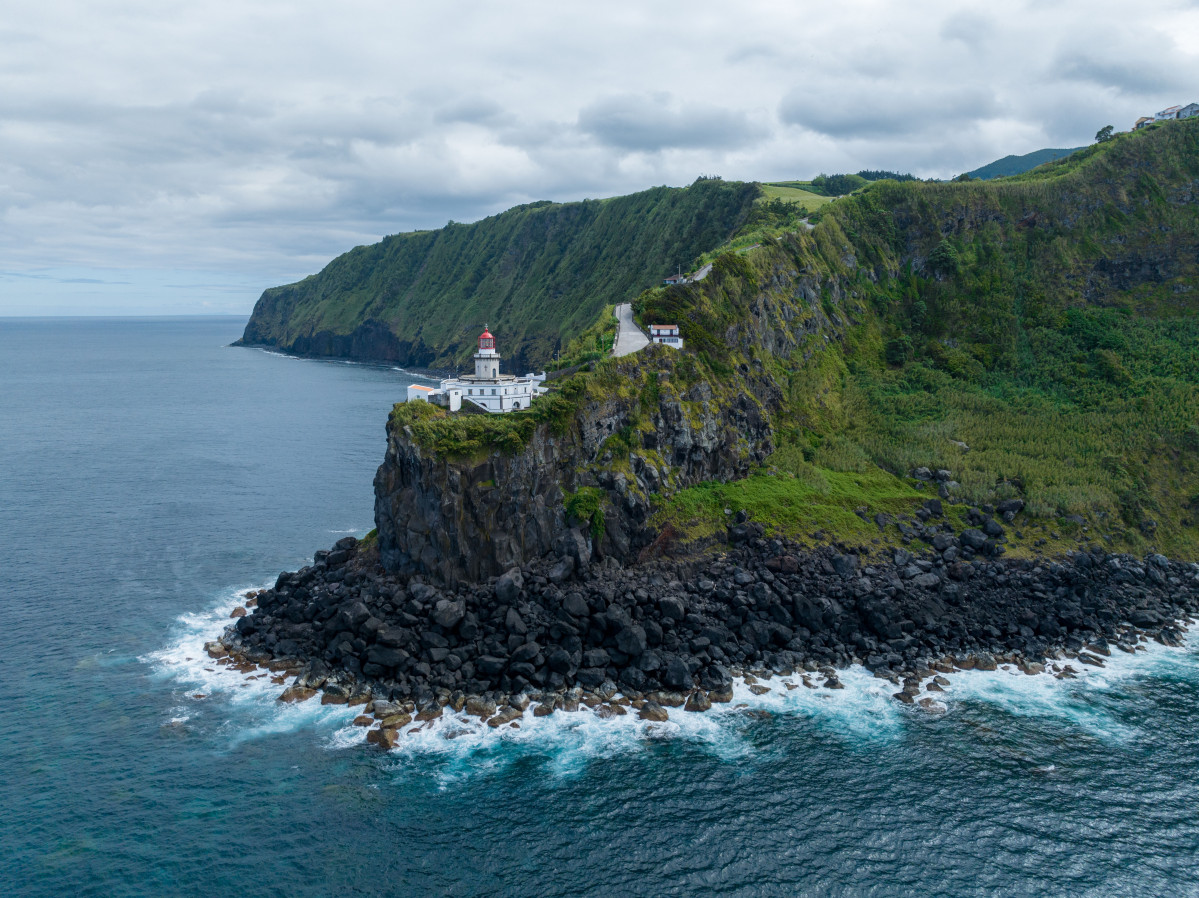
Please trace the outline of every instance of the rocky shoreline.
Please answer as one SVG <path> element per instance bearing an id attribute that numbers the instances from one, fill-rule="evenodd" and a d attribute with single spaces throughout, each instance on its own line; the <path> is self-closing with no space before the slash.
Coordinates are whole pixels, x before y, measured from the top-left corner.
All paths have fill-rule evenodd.
<path id="1" fill-rule="evenodd" d="M 220 663 L 247 668 L 268 667 L 279 685 L 294 677 L 280 700 L 301 701 L 322 693 L 322 702 L 368 706 L 357 723 L 374 726 L 370 739 L 390 746 L 406 723 L 439 717 L 446 707 L 484 718 L 492 727 L 515 723 L 532 703 L 538 716 L 590 705 L 602 717 L 634 712 L 646 720 L 665 719 L 667 706 L 699 711 L 732 699 L 732 682 L 797 672 L 805 685 L 839 688 L 838 670 L 857 663 L 900 686 L 896 700 L 927 705 L 942 673 L 1012 663 L 1029 673 L 1042 672 L 1053 658 L 1100 666 L 1113 649 L 1133 652 L 1146 638 L 1177 646 L 1186 621 L 1199 612 L 1199 564 L 1081 551 L 1057 560 L 1003 559 L 995 519 L 978 509 L 979 528 L 936 532 L 931 550 L 919 556 L 899 547 L 884 559 L 826 547 L 812 551 L 763 535 L 760 525 L 741 521 L 730 528 L 731 547 L 724 555 L 684 561 L 653 561 L 624 569 L 611 558 L 592 562 L 587 541 L 577 529 L 564 534 L 555 555 L 480 583 L 445 587 L 385 572 L 374 544 L 345 538 L 298 572 L 280 574 L 274 587 L 255 593 L 222 638 L 205 648 Z M 1069 677 L 1074 668 L 1058 663 L 1050 671 Z"/>

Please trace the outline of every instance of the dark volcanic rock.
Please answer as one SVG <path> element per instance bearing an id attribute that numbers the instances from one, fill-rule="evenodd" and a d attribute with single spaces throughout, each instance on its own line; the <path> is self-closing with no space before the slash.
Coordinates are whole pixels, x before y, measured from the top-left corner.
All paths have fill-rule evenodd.
<path id="1" fill-rule="evenodd" d="M 500 602 L 510 604 L 517 599 L 524 584 L 523 578 L 519 568 L 512 568 L 499 577 L 495 584 L 496 597 Z"/>
<path id="2" fill-rule="evenodd" d="M 436 604 L 432 617 L 435 623 L 448 630 L 453 629 L 465 617 L 466 609 L 464 600 L 455 601 L 447 599 L 441 599 Z"/>
<path id="3" fill-rule="evenodd" d="M 415 704 L 419 710 L 474 695 L 489 720 L 497 715 L 494 696 L 569 695 L 568 689 L 594 689 L 606 702 L 618 690 L 677 707 L 699 687 L 712 702 L 730 700 L 733 675 L 749 670 L 821 670 L 828 688 L 837 688 L 832 670 L 859 660 L 876 672 L 910 673 L 937 663 L 984 669 L 1018 658 L 1029 667 L 1059 647 L 1101 658 L 1111 645 L 1128 652 L 1143 633 L 1168 645 L 1179 643 L 1178 619 L 1199 613 L 1199 566 L 1164 559 L 1081 553 L 1056 560 L 1007 560 L 988 554 L 1002 548 L 975 526 L 957 537 L 970 560 L 945 560 L 956 548 L 949 533 L 937 530 L 929 555 L 894 549 L 890 558 L 865 558 L 824 548 L 809 552 L 783 541 L 755 538 L 718 557 L 624 567 L 611 558 L 593 560 L 560 586 L 549 575 L 560 559 L 549 557 L 508 571 L 494 583 L 435 587 L 383 570 L 374 554 L 343 544 L 344 562 L 331 568 L 327 559 L 278 579 L 208 652 L 239 659 L 286 657 L 299 670 L 287 699 L 299 699 L 322 687 L 339 702 L 361 694 Z M 986 526 L 986 512 L 970 511 L 977 524 Z"/>
<path id="4" fill-rule="evenodd" d="M 974 527 L 963 531 L 960 535 L 960 540 L 963 545 L 975 551 L 981 550 L 985 545 L 987 541 L 987 535 Z"/>

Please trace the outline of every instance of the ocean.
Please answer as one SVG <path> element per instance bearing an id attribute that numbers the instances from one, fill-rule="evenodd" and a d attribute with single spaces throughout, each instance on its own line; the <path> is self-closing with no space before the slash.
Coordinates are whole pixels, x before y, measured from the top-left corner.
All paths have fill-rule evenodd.
<path id="1" fill-rule="evenodd" d="M 1065 681 L 1004 670 L 955 674 L 938 715 L 901 706 L 889 697 L 894 688 L 860 670 L 846 671 L 843 690 L 774 687 L 761 697 L 741 688 L 731 706 L 706 716 L 673 710 L 669 724 L 560 714 L 499 732 L 441 720 L 388 754 L 367 745 L 346 707 L 276 702 L 281 686 L 218 668 L 202 653 L 247 589 L 267 585 L 337 539 L 372 528 L 372 476 L 383 455 L 385 415 L 414 376 L 392 368 L 298 359 L 227 345 L 241 333 L 244 319 L 0 319 L 0 892 L 7 896 L 354 896 L 1199 895 L 1199 639 L 1174 649 L 1157 646 Z"/>

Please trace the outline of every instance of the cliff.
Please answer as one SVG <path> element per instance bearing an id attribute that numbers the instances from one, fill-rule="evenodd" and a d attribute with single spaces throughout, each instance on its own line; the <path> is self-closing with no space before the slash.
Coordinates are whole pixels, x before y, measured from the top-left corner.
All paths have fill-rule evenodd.
<path id="1" fill-rule="evenodd" d="M 593 706 L 598 715 L 668 720 L 665 705 L 698 711 L 733 699 L 732 679 L 741 675 L 756 693 L 761 669 L 798 677 L 786 687 L 841 688 L 835 668 L 859 662 L 902 687 L 894 699 L 937 711 L 938 673 L 1009 663 L 1064 678 L 1118 650 L 1132 653 L 1149 638 L 1174 647 L 1199 605 L 1199 565 L 1169 561 L 1162 553 L 1199 556 L 1199 324 L 1194 289 L 1199 269 L 1199 120 L 1121 137 L 1018 177 L 984 184 L 880 183 L 822 210 L 814 230 L 775 200 L 712 259 L 711 274 L 701 282 L 644 291 L 633 305 L 644 322 L 678 322 L 687 351 L 653 347 L 634 357 L 598 360 L 560 381 L 530 409 L 506 415 L 452 415 L 426 403 L 397 404 L 388 421 L 388 451 L 375 480 L 377 539 L 345 539 L 298 572 L 283 575 L 209 652 L 219 663 L 291 659 L 300 675 L 280 699 L 367 703 L 380 723 L 369 738 L 385 747 L 449 709 L 485 719 L 490 727 L 517 725 L 534 702 L 536 716 Z M 724 551 L 703 558 L 682 550 L 715 543 Z"/>
<path id="2" fill-rule="evenodd" d="M 572 378 L 546 407 L 496 421 L 398 409 L 390 422 L 388 455 L 377 480 L 377 521 L 386 565 L 451 578 L 489 575 L 554 549 L 570 526 L 597 534 L 591 551 L 628 561 L 679 543 L 724 539 L 727 508 L 805 542 L 815 533 L 850 544 L 920 540 L 921 490 L 936 488 L 948 502 L 990 507 L 1018 499 L 1027 523 L 1004 539 L 1018 553 L 1057 552 L 1090 544 L 1194 556 L 1199 548 L 1199 326 L 1193 292 L 1199 247 L 1199 123 L 1181 122 L 1155 133 L 1130 135 L 1013 179 L 976 184 L 881 183 L 827 208 L 813 231 L 786 221 L 751 238 L 757 245 L 716 255 L 711 276 L 700 283 L 645 291 L 634 303 L 643 320 L 679 322 L 688 350 L 606 361 Z M 912 474 L 925 470 L 950 472 L 935 484 Z"/>
<path id="3" fill-rule="evenodd" d="M 662 532 L 652 520 L 656 508 L 680 491 L 705 482 L 739 480 L 763 464 L 774 449 L 774 420 L 785 411 L 788 382 L 781 362 L 825 352 L 841 338 L 845 322 L 828 311 L 848 296 L 840 279 L 824 281 L 796 269 L 795 256 L 811 238 L 795 235 L 755 253 L 753 265 L 734 255 L 721 256 L 706 279 L 684 291 L 692 300 L 691 317 L 707 321 L 704 310 L 717 305 L 727 313 L 720 352 L 693 354 L 655 345 L 635 356 L 606 360 L 553 386 L 554 392 L 526 411 L 502 416 L 454 415 L 423 403 L 397 405 L 388 422 L 388 450 L 375 480 L 376 520 L 383 563 L 393 571 L 434 574 L 447 581 L 480 579 L 553 552 L 563 555 L 562 535 L 573 528 L 586 535 L 586 551 L 571 550 L 580 563 L 593 556 L 635 561 Z"/>
<path id="4" fill-rule="evenodd" d="M 481 580 L 555 551 L 584 566 L 592 557 L 611 556 L 628 562 L 648 543 L 652 496 L 710 480 L 744 477 L 769 454 L 771 438 L 766 409 L 752 395 L 720 393 L 678 371 L 669 349 L 654 347 L 639 359 L 615 363 L 573 385 L 569 416 L 562 422 L 536 421 L 517 451 L 455 451 L 431 438 L 428 424 L 456 425 L 444 411 L 425 404 L 399 405 L 388 422 L 388 450 L 375 478 L 376 517 L 382 561 L 388 569 L 407 574 L 425 573 L 449 582 Z M 500 423 L 476 417 L 466 423 L 489 427 Z"/>
<path id="5" fill-rule="evenodd" d="M 258 300 L 240 343 L 271 346 L 302 355 L 382 361 L 408 366 L 451 367 L 469 355 L 476 332 L 485 322 L 504 337 L 506 359 L 517 372 L 540 367 L 596 319 L 604 308 L 656 283 L 703 252 L 721 245 L 747 221 L 760 190 L 756 185 L 703 179 L 686 188 L 659 187 L 628 196 L 563 204 L 540 202 L 519 206 L 473 224 L 451 223 L 442 229 L 393 235 L 374 245 L 356 248 L 330 262 L 322 271 L 299 282 L 266 290 Z"/>

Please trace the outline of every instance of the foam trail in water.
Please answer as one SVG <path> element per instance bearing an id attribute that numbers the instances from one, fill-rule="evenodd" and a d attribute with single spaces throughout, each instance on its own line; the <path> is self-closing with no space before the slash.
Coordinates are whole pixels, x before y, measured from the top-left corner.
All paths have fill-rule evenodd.
<path id="1" fill-rule="evenodd" d="M 552 745 L 551 768 L 563 775 L 582 769 L 590 760 L 640 749 L 654 739 L 685 740 L 732 761 L 754 750 L 742 734 L 758 712 L 769 711 L 777 718 L 803 718 L 819 730 L 860 746 L 901 738 L 909 725 L 925 719 L 926 710 L 900 705 L 892 696 L 898 687 L 857 666 L 838 673 L 845 689 L 807 688 L 798 674 L 757 683 L 770 689 L 759 696 L 742 682 L 735 685 L 733 701 L 700 715 L 672 707 L 667 723 L 642 722 L 635 713 L 602 720 L 586 709 L 537 719 L 527 710 L 516 729 L 506 726 L 494 730 L 478 720 L 448 713 L 437 721 L 407 727 L 391 757 L 401 764 L 419 757 L 439 754 L 445 763 L 440 775 L 447 781 L 507 763 L 522 755 L 542 755 Z M 1133 734 L 1095 700 L 1135 678 L 1167 673 L 1199 678 L 1199 657 L 1194 636 L 1188 636 L 1187 650 L 1170 649 L 1153 642 L 1134 655 L 1117 652 L 1099 669 L 1064 659 L 1078 674 L 1075 680 L 1058 680 L 1049 673 L 1029 676 L 1007 664 L 992 672 L 975 671 L 951 673 L 946 693 L 926 695 L 937 702 L 933 709 L 951 714 L 969 703 L 985 703 L 1005 713 L 1060 719 L 1101 739 L 1124 740 Z M 348 729 L 335 734 L 330 747 L 355 745 L 365 737 Z"/>
<path id="2" fill-rule="evenodd" d="M 749 748 L 723 712 L 699 714 L 671 708 L 669 722 L 651 722 L 638 719 L 636 710 L 630 708 L 625 715 L 602 719 L 585 707 L 570 713 L 559 711 L 548 717 L 534 717 L 532 705 L 517 722 L 519 726 L 489 727 L 484 721 L 449 712 L 436 721 L 407 726 L 390 758 L 400 769 L 433 757 L 439 761 L 438 778 L 446 784 L 480 772 L 504 767 L 520 758 L 533 756 L 545 759 L 552 773 L 563 777 L 582 772 L 592 761 L 644 750 L 648 743 L 658 740 L 684 740 L 730 762 L 747 755 Z M 331 741 L 331 747 L 351 745 L 361 738 L 342 729 Z"/>

